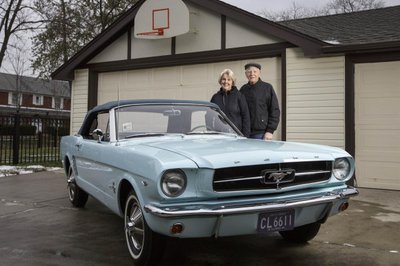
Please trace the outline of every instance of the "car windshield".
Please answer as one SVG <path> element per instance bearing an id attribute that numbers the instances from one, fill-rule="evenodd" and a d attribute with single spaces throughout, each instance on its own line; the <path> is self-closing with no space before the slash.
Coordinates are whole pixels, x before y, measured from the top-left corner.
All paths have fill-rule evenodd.
<path id="1" fill-rule="evenodd" d="M 124 106 L 116 109 L 117 137 L 119 140 L 128 138 L 149 137 L 156 137 L 161 135 L 170 134 L 235 134 L 240 135 L 240 133 L 226 117 L 226 116 L 217 109 L 209 106 L 197 105 L 177 105 L 155 104 L 149 104 L 147 105 L 138 105 Z"/>

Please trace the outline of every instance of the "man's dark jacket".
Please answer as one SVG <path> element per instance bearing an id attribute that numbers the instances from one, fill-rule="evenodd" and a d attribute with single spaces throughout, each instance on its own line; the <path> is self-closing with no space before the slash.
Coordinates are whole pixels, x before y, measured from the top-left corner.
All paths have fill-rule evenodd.
<path id="1" fill-rule="evenodd" d="M 274 133 L 278 126 L 280 119 L 280 110 L 278 100 L 274 90 L 271 84 L 264 82 L 259 78 L 259 81 L 253 85 L 247 84 L 243 85 L 240 91 L 245 98 L 246 98 L 250 113 L 251 127 L 251 134 L 256 134 L 269 132 L 270 133 Z"/>
<path id="2" fill-rule="evenodd" d="M 226 92 L 221 88 L 217 93 L 212 96 L 211 102 L 217 104 L 220 108 L 235 125 L 242 133 L 244 136 L 248 137 L 250 134 L 250 116 L 247 103 L 245 98 L 238 90 L 234 85 L 230 91 Z"/>

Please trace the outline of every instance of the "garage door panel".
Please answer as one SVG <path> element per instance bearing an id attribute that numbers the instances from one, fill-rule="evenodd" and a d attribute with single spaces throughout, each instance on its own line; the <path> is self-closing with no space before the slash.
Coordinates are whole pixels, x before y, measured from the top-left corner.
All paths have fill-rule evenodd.
<path id="1" fill-rule="evenodd" d="M 128 71 L 126 72 L 126 76 L 125 83 L 126 87 L 130 87 L 130 89 L 135 90 L 139 90 L 142 88 L 141 87 L 137 85 L 142 84 L 150 84 L 152 81 L 152 71 L 148 69 L 144 70 L 134 71 Z M 111 81 L 112 79 L 115 83 L 115 78 L 114 80 L 111 75 Z"/>
<path id="2" fill-rule="evenodd" d="M 181 79 L 183 85 L 200 84 L 207 84 L 209 81 L 207 64 L 203 65 L 197 65 L 187 66 L 182 68 L 182 75 Z M 213 82 L 217 83 L 217 80 Z"/>
<path id="3" fill-rule="evenodd" d="M 397 186 L 393 186 L 393 183 L 391 182 L 387 182 L 374 179 L 370 180 L 369 180 L 358 182 L 357 183 L 359 187 L 368 188 L 377 188 L 377 184 L 379 184 L 379 189 L 396 190 L 400 190 L 400 188 Z"/>
<path id="4" fill-rule="evenodd" d="M 182 95 L 181 93 L 182 99 L 189 100 L 204 100 L 208 101 L 212 98 L 211 97 L 209 93 L 210 90 L 214 90 L 215 92 L 215 88 L 210 88 L 209 86 L 206 85 L 200 86 L 200 88 L 197 86 L 182 86 Z"/>
<path id="5" fill-rule="evenodd" d="M 181 90 L 176 88 L 177 87 L 172 87 L 170 88 L 156 89 L 152 91 L 153 95 L 154 98 L 167 99 L 179 99 L 181 96 Z M 134 95 L 133 96 L 134 98 Z"/>
<path id="6" fill-rule="evenodd" d="M 366 161 L 363 163 L 358 163 L 356 172 L 357 178 L 357 182 L 360 187 L 376 188 L 377 187 L 384 189 L 391 189 L 400 190 L 400 185 L 398 181 L 398 171 L 400 164 L 398 163 L 382 162 Z M 364 178 L 359 178 L 361 176 Z"/>
<path id="7" fill-rule="evenodd" d="M 400 110 L 399 105 L 400 101 L 400 97 L 384 97 L 380 97 L 370 98 L 363 98 L 359 99 L 359 106 L 360 114 L 364 117 L 366 116 L 371 117 L 369 116 L 375 117 L 380 116 L 384 117 L 388 116 L 392 116 L 395 118 L 400 115 Z"/>
<path id="8" fill-rule="evenodd" d="M 120 94 L 121 99 L 140 99 L 155 98 L 153 92 L 146 90 L 138 90 L 134 91 L 126 91 Z M 109 101 L 107 100 L 103 101 L 105 102 Z"/>
<path id="9" fill-rule="evenodd" d="M 362 117 L 359 121 L 357 125 L 357 130 L 362 130 L 360 131 L 367 130 L 373 130 L 380 131 L 376 134 L 380 135 L 381 132 L 385 130 L 399 130 L 400 128 L 400 120 L 398 119 L 392 119 L 388 117 L 382 118 L 384 117 Z"/>
<path id="10" fill-rule="evenodd" d="M 398 107 L 400 103 L 400 81 L 399 77 L 400 71 L 400 61 L 393 62 L 357 64 L 355 68 L 355 141 L 356 174 L 359 186 L 365 187 L 400 190 L 400 108 Z"/>
<path id="11" fill-rule="evenodd" d="M 371 64 L 360 64 L 357 66 L 361 72 L 360 75 L 362 84 L 365 85 L 370 84 L 364 89 L 379 92 L 380 88 L 383 87 L 400 86 L 400 79 L 393 79 L 393 77 L 398 77 L 399 74 L 398 63 L 397 61 L 394 62 L 390 62 Z"/>
<path id="12" fill-rule="evenodd" d="M 359 146 L 360 151 L 363 151 L 363 148 L 368 147 L 373 147 L 379 150 L 380 148 L 387 147 L 395 149 L 396 148 L 400 148 L 400 130 L 393 130 L 387 129 L 389 130 L 368 130 L 360 131 L 357 135 L 357 144 L 361 145 Z"/>
<path id="13" fill-rule="evenodd" d="M 179 81 L 180 74 L 179 71 L 178 67 L 174 67 L 170 68 L 164 68 L 154 69 L 153 72 L 152 82 L 161 82 L 162 80 L 162 86 L 176 85 L 177 80 Z M 155 86 L 158 87 L 160 86 Z"/>
<path id="14" fill-rule="evenodd" d="M 400 153 L 389 149 L 371 150 L 370 151 L 367 147 L 363 152 L 363 156 L 358 157 L 359 160 L 368 164 L 370 162 L 379 163 L 398 163 L 400 157 Z M 357 163 L 357 169 L 359 165 Z"/>
<path id="15" fill-rule="evenodd" d="M 281 102 L 281 60 L 278 58 L 262 58 L 258 59 L 243 60 L 224 62 L 157 68 L 138 70 L 133 70 L 117 72 L 99 73 L 98 94 L 98 104 L 117 99 L 134 99 L 159 98 L 209 101 L 214 93 L 218 91 L 220 87 L 218 80 L 220 73 L 227 68 L 231 68 L 234 72 L 237 78 L 237 87 L 239 88 L 247 82 L 244 72 L 244 65 L 251 61 L 259 62 L 262 66 L 261 75 L 262 79 L 272 84 L 278 97 L 279 102 Z M 274 135 L 274 139 L 281 139 L 281 126 L 280 124 Z"/>
<path id="16" fill-rule="evenodd" d="M 394 181 L 398 180 L 397 174 L 396 170 L 400 165 L 399 163 L 385 162 L 365 161 L 365 164 L 362 164 L 363 167 L 360 167 L 360 169 L 357 169 L 357 173 L 361 172 L 363 171 L 368 172 L 372 175 L 370 176 L 375 176 L 378 178 L 382 175 L 386 177 L 385 179 L 389 179 L 390 181 Z M 377 178 L 369 177 L 371 178 L 367 178 L 367 180 L 374 180 Z M 388 180 L 385 180 L 381 182 L 385 182 Z"/>

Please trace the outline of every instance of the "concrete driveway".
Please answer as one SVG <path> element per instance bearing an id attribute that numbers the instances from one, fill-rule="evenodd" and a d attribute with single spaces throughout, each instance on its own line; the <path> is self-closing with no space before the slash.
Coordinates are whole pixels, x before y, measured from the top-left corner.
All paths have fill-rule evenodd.
<path id="1" fill-rule="evenodd" d="M 95 200 L 90 198 L 85 208 L 80 210 L 71 207 L 67 198 L 65 176 L 60 172 L 45 172 L 0 178 L 0 265 L 97 265 L 132 265 L 125 243 L 122 219 L 109 211 Z M 221 238 L 217 239 L 174 239 L 170 241 L 162 261 L 162 265 L 400 265 L 400 192 L 362 189 L 360 196 L 351 200 L 349 210 L 328 220 L 322 227 L 318 236 L 307 245 L 293 245 L 282 240 L 278 234 Z"/>

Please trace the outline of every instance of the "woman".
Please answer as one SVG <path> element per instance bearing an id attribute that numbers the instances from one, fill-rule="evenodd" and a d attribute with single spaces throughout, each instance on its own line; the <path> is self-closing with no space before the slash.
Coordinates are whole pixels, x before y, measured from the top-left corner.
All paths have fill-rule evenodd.
<path id="1" fill-rule="evenodd" d="M 218 80 L 221 87 L 219 91 L 213 95 L 210 102 L 217 104 L 220 108 L 235 125 L 242 133 L 244 136 L 249 137 L 250 133 L 250 117 L 247 103 L 245 98 L 238 90 L 235 85 L 236 80 L 233 72 L 229 69 L 225 69 L 220 75 L 219 80 Z"/>

